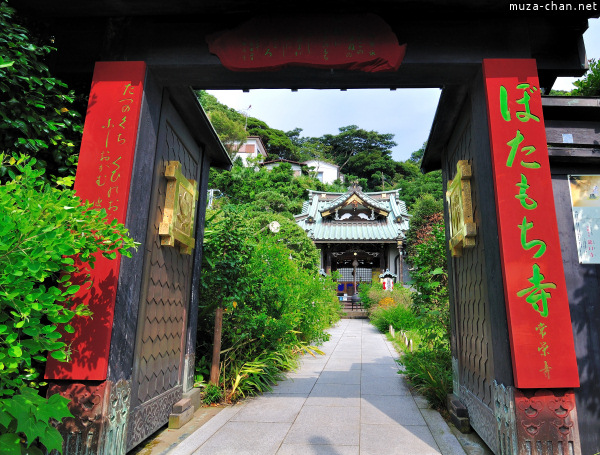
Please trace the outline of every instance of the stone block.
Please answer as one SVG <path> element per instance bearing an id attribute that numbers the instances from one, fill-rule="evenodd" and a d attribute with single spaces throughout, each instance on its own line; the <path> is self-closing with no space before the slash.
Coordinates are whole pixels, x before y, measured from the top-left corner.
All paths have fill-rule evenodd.
<path id="1" fill-rule="evenodd" d="M 471 432 L 471 428 L 468 414 L 468 410 L 464 404 L 460 400 L 457 396 L 453 394 L 449 394 L 447 398 L 447 408 L 449 412 L 451 421 L 461 433 L 467 433 Z"/>
<path id="2" fill-rule="evenodd" d="M 194 409 L 191 405 L 187 409 L 180 413 L 175 414 L 175 413 L 170 414 L 169 416 L 168 429 L 179 429 L 193 418 L 194 413 Z"/>
<path id="3" fill-rule="evenodd" d="M 197 388 L 193 388 L 188 391 L 184 393 L 183 394 L 183 398 L 188 398 L 191 400 L 191 404 L 195 411 L 196 410 L 197 410 L 201 407 L 202 403 L 202 394 L 201 389 Z"/>
<path id="4" fill-rule="evenodd" d="M 191 401 L 189 398 L 183 398 L 173 405 L 172 413 L 175 414 L 180 414 L 192 406 Z"/>

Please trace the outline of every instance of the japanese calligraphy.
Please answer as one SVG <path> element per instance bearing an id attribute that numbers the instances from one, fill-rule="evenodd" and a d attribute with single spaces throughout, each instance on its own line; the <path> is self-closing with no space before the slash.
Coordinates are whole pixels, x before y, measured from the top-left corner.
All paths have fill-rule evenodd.
<path id="1" fill-rule="evenodd" d="M 535 240 L 527 241 L 527 231 L 534 227 L 534 222 L 528 222 L 526 216 L 525 216 L 521 225 L 517 226 L 521 229 L 521 245 L 524 250 L 528 250 L 532 248 L 538 247 L 538 250 L 534 253 L 533 258 L 539 258 L 545 253 L 546 249 L 546 245 L 544 241 L 540 240 Z"/>
<path id="2" fill-rule="evenodd" d="M 509 155 L 506 163 L 508 167 L 512 167 L 516 153 L 517 153 L 519 145 L 523 142 L 524 136 L 522 135 L 520 130 L 517 130 L 516 136 L 506 143 L 511 147 Z M 534 161 L 521 161 L 520 164 L 522 167 L 529 168 L 539 168 L 540 164 Z M 521 152 L 525 152 L 527 156 L 536 151 L 535 146 L 525 146 L 521 148 Z"/>
<path id="3" fill-rule="evenodd" d="M 546 336 L 546 331 L 547 325 L 543 323 L 540 322 L 537 327 L 536 325 L 535 331 L 539 333 L 542 339 Z"/>
<path id="4" fill-rule="evenodd" d="M 526 122 L 532 119 L 535 121 L 539 122 L 539 117 L 531 113 L 529 102 L 531 98 L 530 93 L 534 93 L 537 92 L 538 88 L 534 86 L 530 86 L 530 84 L 525 83 L 523 84 L 518 84 L 515 88 L 523 90 L 523 96 L 515 102 L 518 104 L 523 104 L 525 111 L 516 111 L 516 118 L 522 122 Z M 501 86 L 499 91 L 500 97 L 500 109 L 502 117 L 505 121 L 510 121 L 511 117 L 510 110 L 508 106 L 508 92 L 505 86 Z"/>
<path id="5" fill-rule="evenodd" d="M 124 116 L 118 116 L 121 117 L 116 126 L 111 116 L 107 117 L 101 128 L 106 131 L 106 135 L 104 139 L 104 149 L 100 151 L 99 157 L 98 172 L 95 181 L 96 186 L 102 189 L 102 197 L 95 200 L 99 207 L 103 200 L 103 205 L 108 212 L 115 212 L 119 207 L 119 181 L 121 177 L 121 166 L 120 161 L 122 158 L 119 149 L 127 144 L 126 131 L 127 113 L 131 110 L 136 92 L 134 87 L 129 83 L 122 86 L 122 95 L 127 98 L 119 98 L 116 102 L 120 112 Z M 116 137 L 111 135 L 112 130 L 117 127 L 122 130 L 116 134 Z M 107 186 L 108 181 L 111 185 Z"/>
<path id="6" fill-rule="evenodd" d="M 548 157 L 540 89 L 535 60 L 487 59 L 483 61 L 495 188 L 503 275 L 515 384 L 520 388 L 553 387 L 569 387 L 578 385 L 578 378 L 566 286 L 564 277 Z"/>
<path id="7" fill-rule="evenodd" d="M 519 188 L 519 193 L 514 197 L 519 200 L 522 207 L 528 210 L 532 210 L 537 208 L 537 202 L 527 194 L 527 190 L 531 187 L 530 186 L 525 175 L 521 173 L 521 181 L 515 185 Z"/>
<path id="8" fill-rule="evenodd" d="M 307 23 L 293 18 L 271 18 L 263 16 L 252 19 L 232 30 L 222 33 L 216 33 L 207 37 L 210 52 L 218 56 L 222 65 L 233 71 L 247 71 L 271 69 L 279 69 L 290 65 L 353 70 L 369 72 L 396 71 L 404 58 L 405 46 L 399 44 L 396 36 L 388 25 L 380 18 L 372 14 L 352 15 L 337 14 L 331 17 L 324 15 Z"/>
<path id="9" fill-rule="evenodd" d="M 104 216 L 107 223 L 125 223 L 132 175 L 136 141 L 137 137 L 146 67 L 145 62 L 98 62 L 95 66 L 84 127 L 74 188 L 79 197 Z M 85 378 L 94 381 L 106 381 L 114 314 L 121 264 L 118 253 L 115 261 L 100 254 L 94 254 L 95 261 L 93 269 L 74 273 L 72 278 L 82 282 L 88 281 L 91 286 L 81 286 L 78 292 L 70 296 L 69 305 L 88 307 L 94 315 L 94 319 L 86 318 L 71 322 L 73 331 L 62 334 L 72 348 L 72 356 L 67 365 L 49 357 L 46 363 L 46 376 L 58 380 L 77 380 Z"/>
<path id="10" fill-rule="evenodd" d="M 527 295 L 526 302 L 532 305 L 533 309 L 539 313 L 543 317 L 548 317 L 548 300 L 552 295 L 545 289 L 555 289 L 556 285 L 553 283 L 543 283 L 544 277 L 540 272 L 540 268 L 537 264 L 533 264 L 533 275 L 528 280 L 532 285 L 531 287 L 523 289 L 517 292 L 517 296 L 522 297 Z M 538 304 L 541 300 L 541 306 Z"/>

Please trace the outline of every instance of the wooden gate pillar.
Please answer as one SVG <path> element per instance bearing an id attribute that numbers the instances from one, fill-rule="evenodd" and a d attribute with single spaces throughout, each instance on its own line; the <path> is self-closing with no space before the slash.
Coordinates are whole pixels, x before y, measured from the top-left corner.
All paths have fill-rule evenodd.
<path id="1" fill-rule="evenodd" d="M 75 417 L 63 420 L 59 428 L 65 440 L 62 452 L 70 455 L 89 454 L 124 454 L 167 422 L 173 406 L 193 387 L 198 291 L 201 261 L 201 250 L 209 166 L 223 150 L 214 151 L 215 137 L 191 89 L 169 89 L 162 86 L 142 62 L 102 62 L 96 63 L 85 124 L 75 185 L 78 196 L 107 211 L 110 219 L 115 218 L 129 229 L 129 233 L 140 245 L 131 258 L 120 258 L 110 261 L 99 256 L 92 272 L 93 285 L 75 295 L 75 304 L 86 303 L 94 313 L 93 318 L 80 318 L 72 321 L 76 333 L 63 335 L 68 343 L 72 343 L 72 358 L 67 364 L 48 359 L 45 375 L 50 384 L 49 394 L 59 393 L 71 400 L 70 408 Z M 177 205 L 183 207 L 176 219 L 191 217 L 195 242 L 194 248 L 177 243 L 185 240 L 163 238 L 164 213 L 176 203 L 168 197 L 177 198 Z M 199 205 L 194 202 L 194 193 L 199 193 Z M 209 146 L 200 142 L 207 134 Z M 173 195 L 166 190 L 173 184 Z M 182 192 L 185 186 L 192 196 Z"/>
<path id="2" fill-rule="evenodd" d="M 445 186 L 448 190 L 446 205 L 446 233 L 449 240 L 449 277 L 451 308 L 454 393 L 467 408 L 471 425 L 497 455 L 542 453 L 546 454 L 581 453 L 574 390 L 579 384 L 568 302 L 553 200 L 539 85 L 535 60 L 485 60 L 483 73 L 474 79 L 442 155 Z M 463 199 L 470 192 L 468 205 Z"/>
<path id="3" fill-rule="evenodd" d="M 94 284 L 90 290 L 84 289 L 74 296 L 75 303 L 87 303 L 93 313 L 93 318 L 74 318 L 72 325 L 76 333 L 63 335 L 67 343 L 72 343 L 72 357 L 70 362 L 62 363 L 49 357 L 45 377 L 50 381 L 49 394 L 59 393 L 71 400 L 70 408 L 75 418 L 65 420 L 59 428 L 65 439 L 64 453 L 124 453 L 127 418 L 130 404 L 131 386 L 130 381 L 136 320 L 126 315 L 139 296 L 139 285 L 135 279 L 135 271 L 141 269 L 143 256 L 139 250 L 130 259 L 120 258 L 110 261 L 99 255 L 91 275 Z M 148 205 L 147 196 L 139 192 L 139 176 L 141 161 L 137 152 L 148 138 L 138 134 L 143 100 L 148 110 L 148 95 L 146 91 L 146 65 L 142 62 L 98 63 L 94 73 L 85 123 L 75 184 L 75 188 L 78 196 L 107 211 L 109 217 L 127 225 L 132 236 L 138 241 L 142 240 L 146 219 L 142 216 Z M 131 216 L 130 200 L 135 201 L 137 219 Z M 144 220 L 138 224 L 139 214 Z"/>

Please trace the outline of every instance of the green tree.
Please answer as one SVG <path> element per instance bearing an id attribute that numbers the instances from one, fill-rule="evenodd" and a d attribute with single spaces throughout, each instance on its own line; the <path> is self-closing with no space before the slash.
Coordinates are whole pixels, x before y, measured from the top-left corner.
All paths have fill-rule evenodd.
<path id="1" fill-rule="evenodd" d="M 550 96 L 570 96 L 573 94 L 569 91 L 563 90 L 559 90 L 551 89 L 549 93 Z"/>
<path id="2" fill-rule="evenodd" d="M 409 161 L 418 165 L 420 165 L 424 155 L 427 145 L 427 141 L 425 141 L 420 149 L 417 150 L 412 153 L 411 156 L 408 161 Z"/>
<path id="3" fill-rule="evenodd" d="M 433 225 L 443 222 L 443 202 L 429 194 L 424 194 L 419 197 L 414 206 L 412 212 L 412 216 L 409 229 L 406 234 L 407 251 L 408 257 L 408 262 L 412 262 L 416 254 L 416 246 L 426 239 L 430 236 Z"/>
<path id="4" fill-rule="evenodd" d="M 238 163 L 236 162 L 230 171 L 211 170 L 209 183 L 210 187 L 219 189 L 228 199 L 232 204 L 251 204 L 272 212 L 285 213 L 289 215 L 299 213 L 310 189 L 324 190 L 328 187 L 313 177 L 303 175 L 296 178 L 289 163 L 283 163 L 271 170 L 262 167 L 258 170 L 248 167 L 244 167 Z"/>
<path id="5" fill-rule="evenodd" d="M 425 174 L 421 172 L 420 168 L 427 144 L 425 141 L 422 147 L 416 151 L 412 153 L 410 159 L 398 164 L 401 171 L 396 174 L 395 179 L 395 187 L 399 189 L 401 199 L 406 203 L 410 212 L 418 199 L 423 195 L 428 194 L 434 197 L 434 199 L 442 201 L 444 196 L 443 189 L 442 175 L 440 170 L 430 172 Z"/>
<path id="6" fill-rule="evenodd" d="M 549 95 L 554 96 L 600 96 L 600 63 L 595 59 L 591 59 L 587 62 L 589 63 L 589 68 L 584 77 L 572 83 L 575 87 L 572 91 L 561 90 L 551 90 Z"/>
<path id="7" fill-rule="evenodd" d="M 269 127 L 266 123 L 253 117 L 248 117 L 248 131 L 250 135 L 260 137 L 266 148 L 268 156 L 267 160 L 284 159 L 294 161 L 299 161 L 301 157 L 298 152 L 297 148 L 289 137 L 283 131 Z"/>
<path id="8" fill-rule="evenodd" d="M 397 145 L 393 140 L 393 134 L 384 134 L 373 131 L 367 131 L 354 125 L 340 127 L 338 135 L 325 135 L 318 139 L 327 147 L 326 154 L 340 167 L 340 171 L 348 176 L 349 180 L 362 180 L 364 191 L 381 189 L 382 173 L 384 179 L 389 185 L 393 185 L 395 174 L 401 170 L 391 156 L 391 148 Z"/>
<path id="9" fill-rule="evenodd" d="M 225 395 L 233 399 L 269 389 L 271 383 L 279 378 L 281 369 L 289 369 L 295 365 L 294 353 L 306 348 L 307 343 L 323 340 L 326 336 L 323 330 L 338 319 L 339 303 L 335 295 L 335 283 L 318 275 L 315 265 L 318 260 L 315 248 L 300 228 L 291 220 L 276 214 L 257 214 L 252 207 L 238 206 L 225 206 L 223 211 L 208 217 L 204 246 L 197 348 L 200 354 L 208 351 L 212 343 L 212 331 L 213 309 L 217 306 L 224 308 L 219 385 L 228 391 Z M 272 220 L 280 223 L 280 232 L 272 232 L 267 227 Z"/>
<path id="10" fill-rule="evenodd" d="M 407 176 L 403 175 L 396 179 L 396 185 L 399 189 L 400 198 L 406 203 L 410 212 L 421 196 L 428 194 L 438 201 L 442 202 L 444 197 L 443 190 L 442 174 L 440 170 L 434 171 L 424 174 L 418 170 L 416 174 Z M 407 164 L 408 162 L 402 163 Z"/>
<path id="11" fill-rule="evenodd" d="M 78 148 L 82 130 L 81 117 L 72 107 L 76 95 L 67 89 L 66 84 L 51 76 L 43 59 L 55 48 L 40 42 L 32 36 L 27 29 L 17 23 L 16 12 L 5 3 L 0 3 L 0 58 L 3 63 L 0 68 L 0 152 L 19 153 L 37 157 L 36 167 L 47 170 L 43 177 L 53 181 L 61 177 L 73 176 L 76 168 Z M 8 167 L 0 167 L 0 179 L 7 176 Z"/>
<path id="12" fill-rule="evenodd" d="M 206 112 L 221 141 L 232 158 L 246 141 L 248 134 L 245 121 L 245 116 L 231 108 L 219 102 L 217 98 L 203 90 L 197 90 L 196 94 L 201 105 Z"/>
<path id="13" fill-rule="evenodd" d="M 233 157 L 246 142 L 248 135 L 243 124 L 230 118 L 225 111 L 216 109 L 210 112 L 209 117 L 211 123 L 217 132 L 220 139 L 230 156 Z"/>
<path id="14" fill-rule="evenodd" d="M 600 96 L 600 62 L 594 59 L 589 59 L 589 69 L 582 79 L 577 80 L 573 84 L 576 88 L 571 93 L 576 96 Z"/>

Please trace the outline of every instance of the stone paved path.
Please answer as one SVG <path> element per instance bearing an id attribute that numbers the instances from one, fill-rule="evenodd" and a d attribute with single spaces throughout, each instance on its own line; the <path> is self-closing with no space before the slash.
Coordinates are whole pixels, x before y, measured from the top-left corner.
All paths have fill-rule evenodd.
<path id="1" fill-rule="evenodd" d="M 322 346 L 325 356 L 304 358 L 300 369 L 274 387 L 273 391 L 223 410 L 177 446 L 170 454 L 179 455 L 386 455 L 453 455 L 466 453 L 439 414 L 429 409 L 422 397 L 412 396 L 402 376 L 397 374 L 396 353 L 390 343 L 366 320 L 343 320 L 330 331 L 331 339 Z"/>

